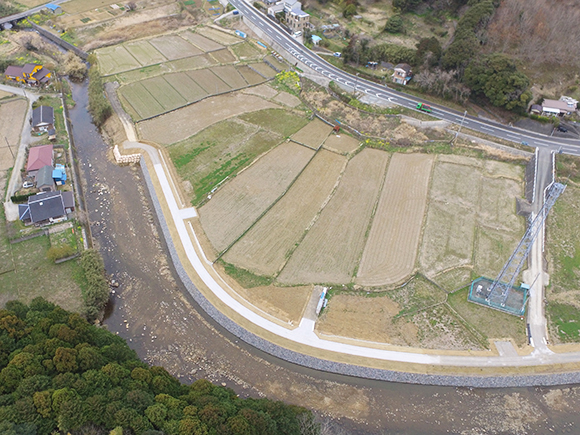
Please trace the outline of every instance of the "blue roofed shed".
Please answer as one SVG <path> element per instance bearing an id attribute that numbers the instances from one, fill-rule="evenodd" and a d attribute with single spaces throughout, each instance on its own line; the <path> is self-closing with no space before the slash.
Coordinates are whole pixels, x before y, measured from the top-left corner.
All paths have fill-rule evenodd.
<path id="1" fill-rule="evenodd" d="M 63 12 L 60 6 L 50 3 L 46 5 L 46 8 L 52 12 L 53 14 L 58 15 L 62 13 L 64 13 Z"/>
<path id="2" fill-rule="evenodd" d="M 322 39 L 322 38 L 317 35 L 314 35 L 313 33 L 312 37 L 312 41 L 314 45 L 318 45 Z"/>
<path id="3" fill-rule="evenodd" d="M 64 165 L 60 164 L 57 164 L 52 172 L 52 177 L 57 186 L 58 185 L 63 185 L 66 183 L 67 177 Z"/>

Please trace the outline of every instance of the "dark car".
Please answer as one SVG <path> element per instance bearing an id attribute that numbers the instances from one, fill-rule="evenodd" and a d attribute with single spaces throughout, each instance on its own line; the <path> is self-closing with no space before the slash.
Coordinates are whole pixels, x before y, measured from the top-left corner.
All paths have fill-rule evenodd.
<path id="1" fill-rule="evenodd" d="M 561 125 L 557 127 L 557 130 L 560 132 L 564 133 L 568 132 L 568 129 L 564 126 Z"/>

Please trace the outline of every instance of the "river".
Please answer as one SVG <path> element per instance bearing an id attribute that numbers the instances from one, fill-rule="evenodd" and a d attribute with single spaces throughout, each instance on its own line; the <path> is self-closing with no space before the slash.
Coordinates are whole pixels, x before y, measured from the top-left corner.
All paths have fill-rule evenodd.
<path id="1" fill-rule="evenodd" d="M 138 166 L 120 167 L 113 162 L 112 151 L 92 124 L 87 109 L 87 85 L 72 84 L 73 97 L 77 104 L 70 112 L 79 165 L 95 246 L 103 255 L 107 273 L 121 284 L 115 289 L 105 323 L 108 329 L 126 339 L 142 359 L 153 365 L 160 365 L 186 383 L 201 378 L 233 388 L 241 397 L 267 397 L 310 408 L 332 425 L 334 434 L 519 434 L 580 433 L 580 389 L 577 385 L 561 388 L 478 389 L 423 386 L 373 381 L 330 374 L 301 367 L 274 358 L 239 341 L 205 315 L 177 280 L 177 275 L 169 263 L 156 218 Z"/>

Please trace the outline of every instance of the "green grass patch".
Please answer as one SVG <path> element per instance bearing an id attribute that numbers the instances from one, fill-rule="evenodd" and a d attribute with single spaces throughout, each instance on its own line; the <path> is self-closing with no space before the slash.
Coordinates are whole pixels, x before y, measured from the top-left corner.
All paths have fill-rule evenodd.
<path id="1" fill-rule="evenodd" d="M 405 285 L 397 289 L 388 291 L 387 295 L 400 305 L 401 310 L 397 316 L 406 316 L 415 314 L 418 311 L 437 304 L 445 302 L 447 296 L 445 292 L 429 281 L 420 275 L 417 275 Z"/>
<path id="2" fill-rule="evenodd" d="M 246 270 L 235 266 L 220 259 L 219 261 L 223 266 L 226 273 L 237 281 L 242 287 L 247 288 L 252 288 L 271 285 L 274 279 L 273 277 L 258 275 Z"/>
<path id="3" fill-rule="evenodd" d="M 263 153 L 271 149 L 282 141 L 282 137 L 274 133 L 261 130 L 256 126 L 247 125 L 233 119 L 220 122 L 185 140 L 170 146 L 169 153 L 180 177 L 191 182 L 193 190 L 192 204 L 199 205 L 204 201 L 212 190 L 227 178 L 234 176 Z"/>
<path id="4" fill-rule="evenodd" d="M 285 138 L 289 137 L 303 127 L 308 123 L 308 119 L 283 109 L 266 109 L 258 111 L 247 113 L 240 116 L 239 118 L 243 120 L 279 134 Z"/>
<path id="5" fill-rule="evenodd" d="M 577 308 L 571 305 L 560 303 L 550 303 L 545 307 L 550 320 L 557 328 L 558 335 L 561 341 L 566 342 L 577 342 L 580 337 L 580 310 Z"/>
<path id="6" fill-rule="evenodd" d="M 499 339 L 511 337 L 517 345 L 521 346 L 527 343 L 527 337 L 525 329 L 525 321 L 516 316 L 511 315 L 467 301 L 469 286 L 464 288 L 449 295 L 448 299 L 448 303 L 463 319 L 466 323 L 485 339 Z"/>
<path id="7" fill-rule="evenodd" d="M 557 154 L 556 159 L 556 166 L 558 177 L 567 178 L 577 183 L 580 183 L 580 159 L 579 157 L 562 154 Z"/>

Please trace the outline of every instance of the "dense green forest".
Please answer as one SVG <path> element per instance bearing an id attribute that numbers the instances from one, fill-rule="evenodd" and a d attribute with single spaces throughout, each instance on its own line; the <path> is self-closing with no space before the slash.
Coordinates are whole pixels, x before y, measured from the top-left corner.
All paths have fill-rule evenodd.
<path id="1" fill-rule="evenodd" d="M 216 386 L 205 380 L 199 380 L 188 386 L 182 384 L 161 367 L 150 367 L 141 361 L 120 337 L 90 324 L 78 314 L 69 312 L 41 298 L 36 298 L 28 306 L 16 301 L 7 302 L 5 309 L 0 310 L 0 434 L 26 435 L 58 433 L 87 434 L 106 434 L 115 429 L 118 434 L 219 435 L 303 434 L 306 425 L 312 435 L 317 433 L 312 414 L 303 408 L 265 399 L 240 399 L 232 389 Z"/>

